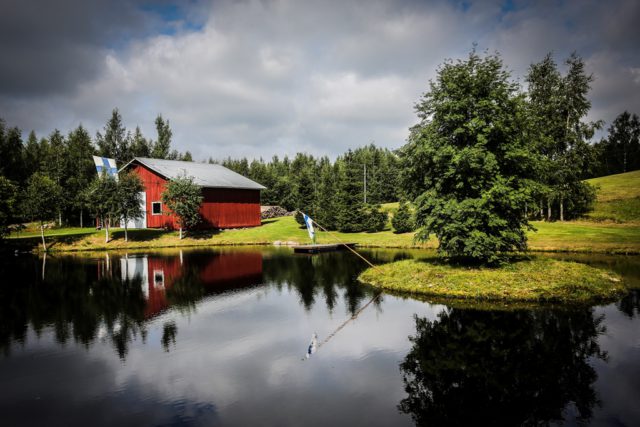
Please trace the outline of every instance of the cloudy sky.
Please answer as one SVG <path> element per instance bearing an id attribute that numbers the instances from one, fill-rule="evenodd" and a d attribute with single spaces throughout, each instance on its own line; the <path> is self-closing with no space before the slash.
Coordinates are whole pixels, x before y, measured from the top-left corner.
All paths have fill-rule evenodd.
<path id="1" fill-rule="evenodd" d="M 173 147 L 192 152 L 196 160 L 243 156 L 268 158 L 300 151 L 332 157 L 368 142 L 394 149 L 402 145 L 416 119 L 413 106 L 444 59 L 464 57 L 476 42 L 479 50 L 498 51 L 520 82 L 528 66 L 552 50 L 559 64 L 575 49 L 586 60 L 588 71 L 594 74 L 591 119 L 603 119 L 608 123 L 624 109 L 640 113 L 640 2 L 633 0 L 537 1 L 297 1 L 293 0 L 201 1 L 0 0 L 0 117 L 13 126 L 45 136 L 55 128 L 66 132 L 81 123 L 93 133 L 101 129 L 115 106 L 120 109 L 128 129 L 139 125 L 146 136 L 155 138 L 154 119 L 158 113 L 169 119 L 174 133 Z"/>

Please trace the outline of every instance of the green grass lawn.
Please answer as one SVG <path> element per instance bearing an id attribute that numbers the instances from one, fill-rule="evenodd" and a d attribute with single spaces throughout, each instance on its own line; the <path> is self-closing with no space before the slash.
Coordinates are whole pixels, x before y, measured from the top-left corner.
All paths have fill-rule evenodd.
<path id="1" fill-rule="evenodd" d="M 640 222 L 640 171 L 634 171 L 625 173 L 596 178 L 586 181 L 598 187 L 597 199 L 593 212 L 587 214 L 587 218 L 596 221 L 635 222 Z"/>
<path id="2" fill-rule="evenodd" d="M 293 217 L 284 217 L 263 221 L 263 226 L 243 229 L 201 231 L 187 235 L 183 240 L 178 240 L 178 231 L 166 231 L 153 229 L 137 230 L 129 230 L 129 242 L 124 242 L 124 230 L 114 228 L 110 243 L 104 243 L 104 231 L 97 231 L 92 228 L 71 228 L 47 230 L 45 235 L 52 250 L 65 251 L 146 248 L 257 244 L 271 245 L 278 241 L 283 244 L 294 243 L 309 244 L 307 232 L 296 223 Z M 535 251 L 559 251 L 615 253 L 640 253 L 640 224 L 597 223 L 584 221 L 585 222 L 533 222 L 538 232 L 529 232 L 529 247 Z M 425 244 L 414 244 L 413 233 L 396 234 L 388 229 L 377 233 L 330 233 L 318 232 L 317 243 L 337 243 L 336 238 L 345 242 L 353 242 L 365 247 L 411 248 L 437 248 L 437 242 L 434 238 Z M 35 249 L 40 241 L 38 232 L 23 233 L 18 237 L 13 235 L 9 244 L 25 249 Z"/>

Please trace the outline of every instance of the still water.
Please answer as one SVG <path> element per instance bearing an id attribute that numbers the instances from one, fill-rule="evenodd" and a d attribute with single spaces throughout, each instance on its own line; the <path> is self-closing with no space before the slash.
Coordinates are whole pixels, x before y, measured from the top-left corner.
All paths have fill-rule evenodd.
<path id="1" fill-rule="evenodd" d="M 295 255 L 288 249 L 247 248 L 232 250 L 102 254 L 92 256 L 5 257 L 0 260 L 0 426 L 255 425 L 289 426 L 362 425 L 527 425 L 536 424 L 640 426 L 640 291 L 634 289 L 616 303 L 592 307 L 531 307 L 516 309 L 479 309 L 452 307 L 378 293 L 355 280 L 364 263 L 348 253 L 331 253 L 313 256 Z M 639 257 L 563 256 L 619 271 L 633 287 L 640 288 L 640 261 Z M 372 251 L 363 254 L 380 263 L 422 254 L 418 252 Z"/>

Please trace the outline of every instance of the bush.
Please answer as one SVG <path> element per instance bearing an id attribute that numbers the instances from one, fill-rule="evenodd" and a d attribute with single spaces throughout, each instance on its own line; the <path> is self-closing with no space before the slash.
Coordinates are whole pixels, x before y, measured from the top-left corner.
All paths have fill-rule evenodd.
<path id="1" fill-rule="evenodd" d="M 401 202 L 397 211 L 393 217 L 391 222 L 395 233 L 405 233 L 413 231 L 415 228 L 415 222 L 414 220 L 408 204 L 405 202 Z"/>
<path id="2" fill-rule="evenodd" d="M 383 230 L 386 224 L 388 217 L 386 212 L 380 210 L 380 206 L 372 206 L 370 210 L 368 210 L 364 219 L 364 228 L 369 232 L 378 232 Z"/>

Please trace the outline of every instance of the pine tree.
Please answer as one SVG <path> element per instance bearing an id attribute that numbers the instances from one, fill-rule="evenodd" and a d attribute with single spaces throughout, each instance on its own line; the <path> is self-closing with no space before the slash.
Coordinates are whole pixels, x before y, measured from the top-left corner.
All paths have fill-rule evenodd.
<path id="1" fill-rule="evenodd" d="M 4 121 L 0 118 L 0 175 L 16 183 L 21 183 L 25 177 L 24 173 L 25 169 L 23 161 L 23 146 L 22 142 L 21 131 L 15 127 L 6 130 Z"/>
<path id="2" fill-rule="evenodd" d="M 408 203 L 401 201 L 398 209 L 395 213 L 392 219 L 392 225 L 396 233 L 405 233 L 413 231 L 415 229 L 415 225 L 413 217 Z"/>
<path id="3" fill-rule="evenodd" d="M 341 180 L 337 205 L 336 225 L 338 230 L 344 232 L 360 232 L 366 229 L 364 222 L 366 214 L 364 209 L 362 175 L 362 166 L 356 160 L 352 151 L 349 149 L 341 160 L 343 167 L 343 176 Z"/>
<path id="4" fill-rule="evenodd" d="M 96 136 L 96 140 L 99 155 L 105 157 L 115 159 L 118 166 L 123 165 L 131 159 L 130 141 L 131 137 L 127 132 L 122 122 L 122 117 L 116 107 L 112 112 L 111 117 L 104 128 L 104 135 L 98 132 Z"/>
<path id="5" fill-rule="evenodd" d="M 168 159 L 170 155 L 172 132 L 168 120 L 165 121 L 161 115 L 157 115 L 155 122 L 157 134 L 157 140 L 153 146 L 151 153 L 151 157 L 159 159 Z"/>
<path id="6" fill-rule="evenodd" d="M 67 178 L 64 187 L 65 191 L 68 195 L 69 205 L 72 209 L 78 213 L 80 227 L 84 227 L 84 212 L 87 207 L 87 200 L 85 196 L 85 191 L 89 186 L 96 173 L 92 157 L 95 151 L 89 134 L 85 128 L 81 125 L 74 130 L 70 132 L 67 138 L 68 144 L 68 164 L 73 166 L 68 169 Z"/>
<path id="7" fill-rule="evenodd" d="M 0 175 L 0 243 L 9 233 L 9 225 L 16 214 L 17 196 L 18 190 L 14 183 L 6 178 Z"/>
<path id="8" fill-rule="evenodd" d="M 151 148 L 150 143 L 143 135 L 141 131 L 139 126 L 137 125 L 131 140 L 131 148 L 130 146 L 131 157 L 151 157 Z"/>
<path id="9" fill-rule="evenodd" d="M 64 191 L 66 182 L 69 172 L 69 156 L 67 142 L 59 130 L 55 129 L 50 135 L 46 147 L 45 161 L 43 167 L 44 173 L 55 182 L 58 187 L 61 188 L 63 196 L 57 205 L 58 209 L 58 225 L 61 226 L 63 221 L 62 214 L 69 203 L 68 194 Z"/>

